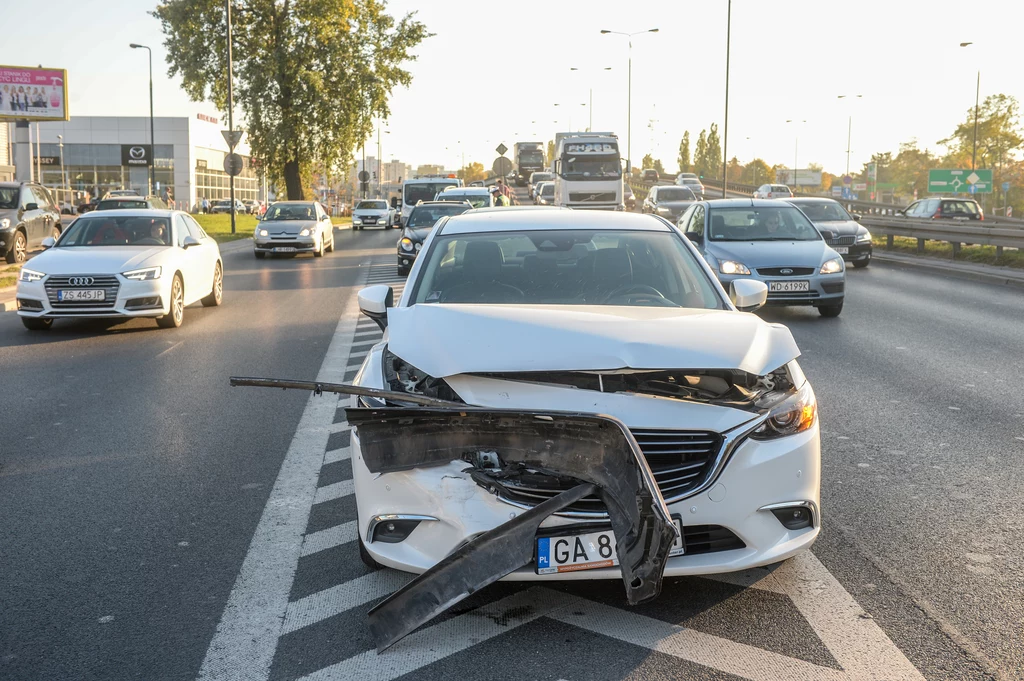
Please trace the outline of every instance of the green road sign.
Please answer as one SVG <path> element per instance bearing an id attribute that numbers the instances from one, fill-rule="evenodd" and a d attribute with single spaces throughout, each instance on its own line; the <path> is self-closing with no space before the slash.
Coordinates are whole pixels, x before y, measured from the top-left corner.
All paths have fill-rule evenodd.
<path id="1" fill-rule="evenodd" d="M 934 193 L 991 193 L 993 189 L 993 178 L 991 169 L 979 169 L 974 171 L 967 169 L 930 169 L 929 174 L 928 191 Z M 968 190 L 973 184 L 974 192 Z"/>

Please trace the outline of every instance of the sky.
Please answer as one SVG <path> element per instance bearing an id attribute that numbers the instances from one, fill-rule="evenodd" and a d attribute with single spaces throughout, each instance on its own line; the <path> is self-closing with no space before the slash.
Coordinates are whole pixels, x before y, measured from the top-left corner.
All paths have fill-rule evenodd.
<path id="1" fill-rule="evenodd" d="M 383 157 L 413 164 L 442 163 L 451 168 L 476 160 L 490 167 L 498 144 L 552 139 L 556 131 L 585 129 L 592 115 L 594 131 L 615 131 L 638 165 L 648 151 L 675 172 L 680 138 L 689 129 L 693 146 L 701 130 L 716 122 L 723 133 L 727 0 L 648 0 L 642 3 L 555 0 L 485 3 L 462 0 L 390 0 L 388 10 L 397 17 L 413 11 L 434 35 L 415 49 L 417 59 L 407 64 L 413 83 L 392 92 L 391 114 L 382 137 Z M 732 1 L 728 153 L 744 163 L 756 157 L 784 165 L 816 163 L 837 174 L 845 172 L 848 124 L 852 119 L 851 170 L 855 172 L 876 152 L 893 151 L 910 139 L 935 152 L 973 106 L 978 71 L 981 97 L 1002 92 L 1024 100 L 1017 33 L 1024 25 L 1024 1 L 864 0 L 843 3 L 824 0 L 789 0 L 783 3 Z M 145 51 L 127 48 L 132 41 L 153 46 L 156 114 L 162 116 L 220 115 L 212 104 L 193 102 L 167 74 L 163 37 L 149 0 L 105 0 L 101 12 L 93 2 L 49 0 L 44 31 L 33 3 L 8 3 L 3 15 L 8 26 L 36 26 L 32 31 L 5 31 L 0 46 L 0 64 L 68 68 L 71 115 L 148 115 L 148 74 Z M 628 38 L 599 30 L 630 32 L 651 30 L 632 38 L 632 135 L 627 133 Z M 367 146 L 366 154 L 376 156 L 375 138 Z M 40 39 L 54 32 L 60 39 Z"/>

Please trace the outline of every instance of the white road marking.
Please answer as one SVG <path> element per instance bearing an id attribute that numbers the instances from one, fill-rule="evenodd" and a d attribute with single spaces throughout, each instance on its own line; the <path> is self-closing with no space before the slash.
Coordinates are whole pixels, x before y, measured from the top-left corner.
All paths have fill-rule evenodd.
<path id="1" fill-rule="evenodd" d="M 352 480 L 348 480 L 317 488 L 313 504 L 317 504 L 337 499 L 354 493 L 354 484 Z"/>
<path id="2" fill-rule="evenodd" d="M 368 354 L 368 350 L 364 351 L 361 351 L 350 354 L 348 359 L 350 363 L 354 360 L 361 360 Z M 358 361 L 360 362 L 354 364 L 350 364 L 350 368 L 357 368 L 362 365 L 362 361 Z"/>
<path id="3" fill-rule="evenodd" d="M 181 346 L 185 341 L 180 341 L 174 344 L 157 354 L 155 358 L 159 358 L 171 352 Z"/>
<path id="4" fill-rule="evenodd" d="M 306 536 L 301 549 L 301 556 L 306 556 L 353 541 L 357 535 L 357 529 L 355 521 L 351 521 L 310 534 Z"/>
<path id="5" fill-rule="evenodd" d="M 200 670 L 199 678 L 203 680 L 233 681 L 243 679 L 266 679 L 269 674 L 300 553 L 328 438 L 339 400 L 337 395 L 327 393 L 319 397 L 310 395 L 270 496 Z M 316 380 L 326 382 L 339 382 L 343 376 L 358 314 L 357 298 L 352 294 L 332 338 Z"/>
<path id="6" fill-rule="evenodd" d="M 324 459 L 324 464 L 330 464 L 345 460 L 349 460 L 351 456 L 351 446 L 346 446 L 337 449 L 326 451 Z"/>
<path id="7" fill-rule="evenodd" d="M 412 575 L 389 569 L 384 569 L 373 572 L 313 594 L 289 604 L 285 615 L 281 634 L 295 631 L 391 594 L 412 579 Z"/>
<path id="8" fill-rule="evenodd" d="M 350 428 L 346 421 L 340 421 L 342 422 L 332 423 L 326 427 L 330 433 L 336 433 L 344 431 Z"/>

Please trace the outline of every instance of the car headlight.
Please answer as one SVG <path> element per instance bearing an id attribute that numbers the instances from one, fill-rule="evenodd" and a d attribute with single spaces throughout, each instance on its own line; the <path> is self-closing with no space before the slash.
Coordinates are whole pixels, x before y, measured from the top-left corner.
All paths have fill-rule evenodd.
<path id="1" fill-rule="evenodd" d="M 386 222 L 386 218 L 380 218 L 377 220 L 377 224 L 385 224 Z"/>
<path id="2" fill-rule="evenodd" d="M 2 218 L 4 219 L 0 219 L 0 229 L 5 229 L 9 228 L 10 224 L 10 219 L 6 218 Z"/>
<path id="3" fill-rule="evenodd" d="M 259 235 L 262 237 L 267 237 L 269 234 L 268 230 L 264 229 L 260 229 L 262 230 L 259 230 Z"/>
<path id="4" fill-rule="evenodd" d="M 405 251 L 410 252 L 414 250 L 413 242 L 407 237 L 403 237 L 399 242 L 401 249 Z"/>
<path id="5" fill-rule="evenodd" d="M 818 274 L 829 274 L 842 272 L 844 267 L 842 258 L 835 258 L 825 262 L 821 267 Z"/>
<path id="6" fill-rule="evenodd" d="M 416 243 L 415 244 L 415 249 L 417 252 L 421 250 L 422 245 L 423 244 L 418 242 Z"/>
<path id="7" fill-rule="evenodd" d="M 42 273 L 22 267 L 19 274 L 18 281 L 30 283 L 41 281 L 46 275 Z"/>
<path id="8" fill-rule="evenodd" d="M 299 232 L 299 236 L 304 237 L 305 237 L 309 236 L 311 232 L 309 228 L 304 228 Z"/>
<path id="9" fill-rule="evenodd" d="M 750 273 L 749 269 L 743 264 L 738 262 L 725 260 L 719 263 L 719 269 L 723 274 L 736 275 L 749 275 Z"/>
<path id="10" fill-rule="evenodd" d="M 814 423 L 816 418 L 816 402 L 814 394 L 809 382 L 805 382 L 802 387 L 793 394 L 770 409 L 768 419 L 750 435 L 755 440 L 768 440 L 787 436 L 808 430 Z"/>
<path id="11" fill-rule="evenodd" d="M 872 238 L 871 234 L 866 229 L 864 232 L 857 235 L 856 242 L 859 243 L 864 243 L 871 242 Z"/>
<path id="12" fill-rule="evenodd" d="M 159 279 L 162 273 L 162 267 L 156 266 L 157 267 L 152 267 L 135 270 L 122 273 L 125 278 L 136 281 L 142 281 Z"/>

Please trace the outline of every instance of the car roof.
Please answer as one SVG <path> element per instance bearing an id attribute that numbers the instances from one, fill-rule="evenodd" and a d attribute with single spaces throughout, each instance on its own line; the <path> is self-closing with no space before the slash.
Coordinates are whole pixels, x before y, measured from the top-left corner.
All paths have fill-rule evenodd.
<path id="1" fill-rule="evenodd" d="M 131 217 L 169 217 L 182 212 L 180 211 L 165 209 L 115 209 L 111 210 L 103 210 L 91 211 L 79 217 L 78 219 L 88 218 L 95 216 L 106 216 L 122 218 Z"/>
<path id="2" fill-rule="evenodd" d="M 739 198 L 733 198 L 731 199 L 714 199 L 703 202 L 710 208 L 752 207 L 767 207 L 778 206 L 781 204 L 788 204 L 788 201 L 781 201 L 769 199 Z"/>
<path id="3" fill-rule="evenodd" d="M 452 186 L 453 187 L 448 187 L 441 193 L 446 194 L 459 194 L 457 193 L 475 194 L 488 193 L 490 188 L 484 187 L 478 187 L 468 186 L 464 187 Z"/>
<path id="4" fill-rule="evenodd" d="M 280 200 L 272 202 L 275 204 L 308 204 L 317 203 L 317 200 Z M 226 201 L 230 201 L 230 199 L 221 199 Z M 376 200 L 374 199 L 365 199 L 368 200 Z"/>
<path id="5" fill-rule="evenodd" d="M 826 203 L 830 202 L 834 203 L 838 203 L 835 199 L 828 197 L 793 197 L 787 201 L 793 204 L 801 203 L 805 204 L 822 203 Z"/>
<path id="6" fill-rule="evenodd" d="M 605 211 L 573 210 L 557 207 L 538 207 L 520 206 L 476 209 L 448 219 L 441 229 L 444 235 L 489 232 L 567 230 L 606 230 L 671 232 L 671 226 L 655 216 L 632 213 Z"/>

